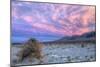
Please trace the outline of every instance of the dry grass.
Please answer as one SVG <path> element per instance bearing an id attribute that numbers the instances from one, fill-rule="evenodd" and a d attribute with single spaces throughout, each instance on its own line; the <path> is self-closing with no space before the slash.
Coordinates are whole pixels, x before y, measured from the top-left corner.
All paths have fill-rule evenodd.
<path id="1" fill-rule="evenodd" d="M 36 40 L 35 39 L 31 39 L 29 40 L 24 44 L 26 45 L 22 47 L 22 51 L 21 49 L 19 53 L 18 52 L 19 62 L 21 62 L 25 59 L 28 58 L 30 62 L 32 62 L 32 58 L 35 58 L 39 60 L 39 64 L 40 63 L 42 62 L 41 58 L 42 60 L 42 54 L 41 50 L 43 46 Z"/>

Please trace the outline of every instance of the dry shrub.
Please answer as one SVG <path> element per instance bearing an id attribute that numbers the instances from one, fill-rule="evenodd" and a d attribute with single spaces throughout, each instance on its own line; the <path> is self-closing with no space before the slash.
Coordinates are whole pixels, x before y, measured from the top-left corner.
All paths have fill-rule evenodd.
<path id="1" fill-rule="evenodd" d="M 24 59 L 28 58 L 30 62 L 31 61 L 32 61 L 33 58 L 35 58 L 39 60 L 39 63 L 43 61 L 40 60 L 43 58 L 41 50 L 43 46 L 42 44 L 41 46 L 41 43 L 37 41 L 38 40 L 31 38 L 33 39 L 29 39 L 25 44 L 25 46 L 23 46 L 23 47 L 19 53 L 18 57 L 19 55 L 19 60 L 21 63 Z"/>

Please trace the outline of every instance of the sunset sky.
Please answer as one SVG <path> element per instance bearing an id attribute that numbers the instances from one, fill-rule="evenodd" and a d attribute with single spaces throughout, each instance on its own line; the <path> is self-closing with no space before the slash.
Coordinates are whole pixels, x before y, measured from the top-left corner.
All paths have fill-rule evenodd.
<path id="1" fill-rule="evenodd" d="M 95 31 L 95 22 L 96 24 L 95 17 L 95 6 L 76 5 L 66 4 L 61 4 L 47 3 L 31 2 L 21 2 L 13 1 L 11 7 L 12 5 L 11 13 L 12 11 L 12 22 L 11 20 L 12 26 L 12 42 L 23 42 L 30 38 L 35 38 L 40 41 L 47 41 L 56 40 L 62 37 L 67 36 L 78 35 L 82 35 L 84 33 L 92 31 Z"/>

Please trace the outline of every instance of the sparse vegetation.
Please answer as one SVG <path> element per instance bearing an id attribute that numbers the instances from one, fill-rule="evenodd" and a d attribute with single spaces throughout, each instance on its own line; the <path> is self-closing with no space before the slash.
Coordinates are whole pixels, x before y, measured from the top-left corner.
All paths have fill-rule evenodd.
<path id="1" fill-rule="evenodd" d="M 30 64 L 32 63 L 33 64 L 43 64 L 56 63 L 60 63 L 67 62 L 65 63 L 76 62 L 91 61 L 95 61 L 96 57 L 95 59 L 95 44 L 89 43 L 84 43 L 85 47 L 83 49 L 81 46 L 82 43 L 78 43 L 74 44 L 74 43 L 68 44 L 66 43 L 65 45 L 61 45 L 60 44 L 58 45 L 57 45 L 53 44 L 55 45 L 50 45 L 44 44 L 43 49 L 39 42 L 37 40 L 31 39 L 30 40 L 29 39 L 21 49 L 19 45 L 19 47 L 13 46 L 13 51 L 15 51 L 11 53 L 14 53 L 11 55 L 13 55 L 12 57 L 13 59 L 19 59 L 17 58 L 21 59 L 23 57 L 23 60 L 18 63 L 15 62 L 17 61 L 11 61 L 14 62 L 17 66 L 17 64 L 20 65 L 18 64 L 23 65 L 21 64 L 25 65 Z M 31 52 L 31 50 L 28 52 L 27 49 L 33 49 L 32 50 L 36 48 L 37 48 L 37 47 L 36 43 L 37 44 L 39 43 L 38 48 L 40 50 L 33 52 Z M 19 56 L 18 56 L 15 58 L 15 56 L 13 56 L 17 53 L 21 55 Z M 27 54 L 25 58 L 24 56 L 22 56 L 26 54 L 22 54 L 24 53 L 29 53 L 27 57 Z M 30 63 L 29 60 L 32 60 L 32 62 Z M 20 52 L 19 51 L 19 50 L 23 52 L 22 53 Z M 38 57 L 37 53 L 39 53 L 39 55 Z M 40 62 L 38 62 L 39 59 Z M 34 44 L 36 45 L 31 45 Z M 40 57 L 40 59 L 38 58 L 39 57 Z M 42 62 L 41 60 L 42 57 Z M 41 50 L 42 48 L 42 52 Z M 24 50 L 25 49 L 27 50 Z"/>
<path id="2" fill-rule="evenodd" d="M 85 44 L 83 43 L 81 43 L 81 47 L 84 48 L 85 46 Z"/>
<path id="3" fill-rule="evenodd" d="M 71 62 L 71 57 L 69 55 L 67 58 L 68 62 Z"/>
<path id="4" fill-rule="evenodd" d="M 77 56 L 76 55 L 75 59 L 79 59 L 81 57 Z"/>

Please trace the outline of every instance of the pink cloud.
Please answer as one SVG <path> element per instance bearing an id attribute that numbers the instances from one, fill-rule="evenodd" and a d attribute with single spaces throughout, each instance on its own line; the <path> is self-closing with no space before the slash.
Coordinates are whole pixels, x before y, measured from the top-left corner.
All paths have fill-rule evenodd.
<path id="1" fill-rule="evenodd" d="M 70 32 L 68 34 L 67 30 L 65 30 L 61 28 L 59 28 L 59 29 L 54 26 L 54 25 L 46 23 L 41 24 L 39 23 L 35 23 L 31 25 L 34 27 L 36 27 L 41 30 L 45 30 L 53 33 L 56 34 L 64 35 L 68 35 Z"/>
<path id="2" fill-rule="evenodd" d="M 22 16 L 21 18 L 27 22 L 33 22 L 33 17 L 31 16 Z"/>
<path id="3" fill-rule="evenodd" d="M 83 25 L 88 25 L 88 23 L 95 21 L 95 7 L 88 7 L 86 11 L 83 15 L 82 17 Z M 93 20 L 93 18 L 94 18 L 94 19 Z"/>
<path id="4" fill-rule="evenodd" d="M 33 27 L 34 28 L 28 31 L 30 31 L 34 30 L 35 29 L 38 31 L 48 31 L 55 34 L 68 35 L 72 35 L 77 34 L 79 35 L 86 32 L 90 31 L 88 27 L 86 27 L 88 24 L 94 22 L 95 24 L 95 7 L 89 6 L 80 7 L 82 8 L 80 10 L 80 8 L 75 11 L 72 9 L 77 7 L 78 6 L 69 9 L 69 7 L 72 7 L 72 5 L 64 5 L 56 6 L 56 8 L 54 4 L 51 9 L 52 9 L 50 13 L 49 11 L 50 17 L 51 15 L 50 19 L 56 22 L 53 22 L 55 24 L 49 24 L 52 23 L 52 21 L 50 21 L 47 19 L 48 15 L 46 17 L 44 14 L 40 13 L 39 14 L 37 10 L 35 14 L 35 11 L 33 10 L 34 11 L 28 14 L 30 15 L 18 15 L 18 9 L 14 7 L 13 8 L 12 12 L 12 16 L 18 19 L 22 19 L 26 21 L 26 23 L 27 23 Z M 80 29 L 76 27 L 76 24 L 80 22 L 81 23 L 83 23 L 81 24 L 87 28 L 80 28 Z M 56 24 L 58 24 L 62 27 L 60 28 L 58 28 L 54 25 Z M 71 14 L 67 14 L 70 10 L 72 11 Z M 76 28 L 77 30 L 73 32 L 73 30 L 71 29 Z M 25 3 L 30 5 L 32 4 L 29 3 Z M 82 13 L 81 12 L 81 11 L 86 11 Z M 81 21 L 76 21 L 77 19 Z M 63 16 L 60 15 L 63 14 Z M 29 30 L 25 30 L 27 31 Z"/>
<path id="5" fill-rule="evenodd" d="M 73 33 L 73 35 L 80 35 L 90 31 L 88 28 L 80 28 L 79 30 Z"/>
<path id="6" fill-rule="evenodd" d="M 81 15 L 80 17 L 80 14 L 76 14 L 78 15 L 70 15 L 68 19 L 70 22 L 70 23 L 74 23 L 72 24 L 77 23 L 76 21 L 75 23 L 76 19 L 80 19 Z"/>

